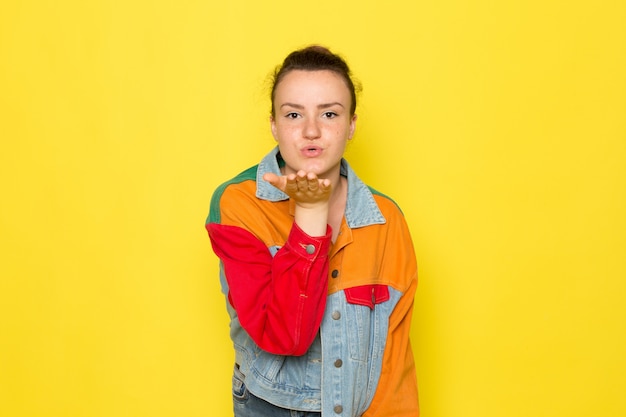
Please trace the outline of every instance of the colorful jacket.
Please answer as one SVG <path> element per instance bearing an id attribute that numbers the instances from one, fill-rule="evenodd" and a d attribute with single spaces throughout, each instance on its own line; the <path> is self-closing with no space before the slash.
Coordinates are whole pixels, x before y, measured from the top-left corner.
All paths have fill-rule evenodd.
<path id="1" fill-rule="evenodd" d="M 412 242 L 403 214 L 392 200 L 366 186 L 343 159 L 340 172 L 347 178 L 348 194 L 344 218 L 336 242 L 332 244 L 330 226 L 323 237 L 309 237 L 294 222 L 294 204 L 287 195 L 261 179 L 265 172 L 280 174 L 280 156 L 276 147 L 260 163 L 220 186 L 214 193 L 206 225 L 214 251 L 220 259 L 220 279 L 231 321 L 231 336 L 235 349 L 236 362 L 244 375 L 247 388 L 255 395 L 283 408 L 307 411 L 321 411 L 323 416 L 416 417 L 419 413 L 414 361 L 409 338 L 414 296 L 417 283 L 417 269 Z"/>

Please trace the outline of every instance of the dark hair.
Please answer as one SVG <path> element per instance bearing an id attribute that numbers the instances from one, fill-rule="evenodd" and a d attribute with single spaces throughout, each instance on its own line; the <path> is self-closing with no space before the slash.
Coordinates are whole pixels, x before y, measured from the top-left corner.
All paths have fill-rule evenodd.
<path id="1" fill-rule="evenodd" d="M 344 59 L 322 46 L 317 45 L 313 45 L 302 49 L 294 51 L 287 56 L 281 65 L 276 68 L 272 77 L 271 100 L 271 114 L 275 115 L 274 103 L 276 87 L 282 80 L 286 74 L 293 70 L 316 71 L 328 70 L 334 72 L 343 78 L 351 94 L 351 103 L 350 114 L 353 115 L 356 109 L 356 94 L 357 88 L 360 92 L 360 86 L 355 87 L 350 70 Z"/>

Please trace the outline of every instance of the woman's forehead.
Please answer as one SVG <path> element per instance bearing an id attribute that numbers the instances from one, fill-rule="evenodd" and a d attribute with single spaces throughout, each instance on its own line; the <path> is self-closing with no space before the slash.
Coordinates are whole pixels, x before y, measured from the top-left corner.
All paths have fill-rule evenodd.
<path id="1" fill-rule="evenodd" d="M 284 76 L 276 88 L 276 94 L 275 99 L 279 101 L 299 99 L 301 100 L 310 99 L 331 100 L 341 102 L 349 102 L 351 97 L 349 89 L 342 77 L 338 74 L 329 70 L 318 70 L 314 71 L 296 70 L 292 70 Z"/>

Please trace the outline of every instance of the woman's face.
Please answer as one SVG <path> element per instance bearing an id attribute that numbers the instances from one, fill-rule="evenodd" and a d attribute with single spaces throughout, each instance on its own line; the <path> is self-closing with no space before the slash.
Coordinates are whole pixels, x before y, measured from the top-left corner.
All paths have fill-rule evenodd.
<path id="1" fill-rule="evenodd" d="M 347 142 L 352 136 L 355 130 L 356 116 L 350 114 L 351 97 L 349 89 L 341 76 L 329 70 L 313 71 L 293 70 L 286 74 L 276 87 L 274 101 L 275 115 L 271 117 L 271 129 L 286 165 L 283 174 L 295 173 L 301 170 L 315 173 L 318 177 L 334 179 L 339 176 L 340 163 Z"/>

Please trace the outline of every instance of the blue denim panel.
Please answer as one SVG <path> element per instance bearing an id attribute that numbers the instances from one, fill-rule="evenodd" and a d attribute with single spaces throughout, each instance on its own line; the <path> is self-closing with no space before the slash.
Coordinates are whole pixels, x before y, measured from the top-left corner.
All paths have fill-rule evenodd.
<path id="1" fill-rule="evenodd" d="M 242 331 L 235 344 L 236 362 L 240 364 L 241 370 L 246 376 L 246 385 L 253 394 L 270 402 L 289 409 L 305 411 L 321 411 L 321 349 L 319 337 L 315 339 L 312 346 L 304 356 L 286 356 L 274 355 L 264 351 L 260 348 Z"/>
<path id="2" fill-rule="evenodd" d="M 322 414 L 331 416 L 337 414 L 333 411 L 337 405 L 342 407 L 342 415 L 360 415 L 366 411 L 370 404 L 376 390 L 382 369 L 382 360 L 387 340 L 389 316 L 397 304 L 402 294 L 393 288 L 389 288 L 390 300 L 376 305 L 374 309 L 364 306 L 348 304 L 343 291 L 332 294 L 327 298 L 327 305 L 322 325 L 322 347 L 323 351 L 322 378 Z M 339 320 L 332 312 L 341 312 Z M 336 359 L 342 360 L 338 366 Z"/>
<path id="3" fill-rule="evenodd" d="M 245 377 L 237 365 L 233 373 L 233 408 L 235 417 L 320 417 L 321 413 L 285 409 L 274 405 L 253 395 L 248 390 L 245 384 Z"/>

